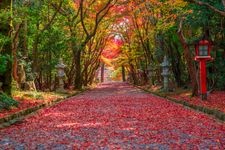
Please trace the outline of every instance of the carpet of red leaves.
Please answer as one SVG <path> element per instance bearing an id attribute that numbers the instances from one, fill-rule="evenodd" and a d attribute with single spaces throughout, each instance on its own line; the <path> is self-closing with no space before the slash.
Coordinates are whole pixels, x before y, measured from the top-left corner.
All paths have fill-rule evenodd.
<path id="1" fill-rule="evenodd" d="M 190 93 L 184 93 L 176 95 L 170 96 L 178 100 L 182 100 L 182 101 L 184 100 L 190 103 L 195 105 L 202 106 L 212 109 L 216 109 L 221 111 L 225 113 L 225 91 L 215 91 L 213 92 L 208 96 L 207 100 L 202 101 L 200 97 L 190 97 Z"/>
<path id="2" fill-rule="evenodd" d="M 19 102 L 19 103 L 18 107 L 13 107 L 12 109 L 8 110 L 1 110 L 0 113 L 0 118 L 2 118 L 18 112 L 31 108 L 38 105 L 43 104 L 43 103 L 52 101 L 58 98 L 58 96 L 47 96 L 49 97 L 45 97 L 44 99 L 37 99 L 25 98 L 21 99 L 20 97 L 15 97 L 13 98 Z"/>
<path id="3" fill-rule="evenodd" d="M 43 109 L 36 114 L 25 119 L 24 121 L 7 128 L 0 130 L 0 149 L 61 149 L 109 149 L 225 149 L 225 124 L 214 119 L 202 113 L 191 110 L 162 98 L 151 95 L 124 83 L 109 83 L 100 85 L 99 87 L 92 90 L 71 98 L 52 107 Z"/>

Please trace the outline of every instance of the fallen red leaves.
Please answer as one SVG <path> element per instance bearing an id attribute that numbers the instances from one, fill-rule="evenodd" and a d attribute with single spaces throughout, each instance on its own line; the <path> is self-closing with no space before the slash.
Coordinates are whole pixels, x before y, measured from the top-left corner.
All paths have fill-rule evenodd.
<path id="1" fill-rule="evenodd" d="M 35 115 L 25 119 L 22 123 L 0 130 L 0 149 L 78 149 L 224 149 L 225 145 L 225 124 L 221 123 L 210 117 L 202 113 L 191 110 L 158 97 L 149 94 L 125 84 L 113 83 L 115 84 L 104 84 L 93 90 L 69 99 L 50 108 L 43 109 Z"/>
<path id="2" fill-rule="evenodd" d="M 207 99 L 207 100 L 202 101 L 200 97 L 192 97 L 191 99 L 190 94 L 184 93 L 178 95 L 170 96 L 177 99 L 178 100 L 182 100 L 182 101 L 184 100 L 190 103 L 195 105 L 207 107 L 211 109 L 216 109 L 221 111 L 225 113 L 225 91 L 215 91 L 209 95 Z"/>
<path id="3" fill-rule="evenodd" d="M 45 97 L 44 99 L 40 99 L 26 98 L 22 98 L 21 100 L 21 97 L 15 97 L 13 98 L 19 102 L 19 103 L 18 107 L 13 107 L 12 109 L 8 110 L 1 110 L 0 113 L 0 118 L 2 118 L 15 113 L 18 112 L 25 110 L 29 108 L 31 108 L 38 105 L 43 104 L 43 103 L 52 101 L 58 98 L 58 96 L 47 96 L 49 97 Z"/>

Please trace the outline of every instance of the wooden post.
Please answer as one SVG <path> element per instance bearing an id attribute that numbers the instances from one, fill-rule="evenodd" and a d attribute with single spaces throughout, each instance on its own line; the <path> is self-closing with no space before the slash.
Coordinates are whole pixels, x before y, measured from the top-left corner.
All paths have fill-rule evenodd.
<path id="1" fill-rule="evenodd" d="M 126 67 L 122 66 L 122 79 L 124 83 L 126 80 L 125 68 Z"/>
<path id="2" fill-rule="evenodd" d="M 200 60 L 200 84 L 201 98 L 203 100 L 207 100 L 207 87 L 206 83 L 207 85 L 206 80 L 206 60 L 202 60 L 201 62 Z"/>
<path id="3" fill-rule="evenodd" d="M 105 64 L 103 62 L 101 65 L 101 82 L 104 82 L 104 74 Z"/>

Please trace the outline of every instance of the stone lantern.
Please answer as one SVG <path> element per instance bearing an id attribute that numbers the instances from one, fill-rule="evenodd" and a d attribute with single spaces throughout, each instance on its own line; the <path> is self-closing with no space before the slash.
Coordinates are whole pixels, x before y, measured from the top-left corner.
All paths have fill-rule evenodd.
<path id="1" fill-rule="evenodd" d="M 170 66 L 167 56 L 164 56 L 164 59 L 162 63 L 161 62 L 162 69 L 162 73 L 161 74 L 163 77 L 164 78 L 163 83 L 164 87 L 163 85 L 164 88 L 164 91 L 168 91 L 169 89 L 168 90 L 169 80 L 169 66 Z"/>
<path id="2" fill-rule="evenodd" d="M 57 76 L 59 80 L 59 84 L 56 90 L 58 92 L 65 92 L 64 85 L 64 81 L 63 80 L 65 76 L 65 71 L 64 70 L 66 66 L 65 64 L 64 64 L 62 59 L 60 59 L 59 62 L 55 67 L 57 70 Z"/>
<path id="3" fill-rule="evenodd" d="M 201 99 L 203 100 L 207 100 L 207 73 L 206 62 L 209 61 L 213 60 L 213 59 L 210 54 L 211 49 L 212 47 L 212 43 L 210 41 L 206 40 L 202 39 L 204 40 L 200 40 L 195 46 L 195 50 L 196 54 L 195 56 L 195 60 L 199 62 L 200 74 L 200 89 Z"/>

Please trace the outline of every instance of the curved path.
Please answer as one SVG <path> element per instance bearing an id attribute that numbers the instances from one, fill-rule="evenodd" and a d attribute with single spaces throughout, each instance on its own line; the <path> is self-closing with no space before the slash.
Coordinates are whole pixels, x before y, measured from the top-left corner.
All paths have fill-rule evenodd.
<path id="1" fill-rule="evenodd" d="M 101 149 L 105 150 L 112 149 L 197 149 L 225 149 L 225 124 L 218 121 L 202 113 L 194 111 L 161 98 L 146 93 L 129 85 L 122 83 L 110 83 L 101 85 L 97 88 L 69 99 L 52 107 L 41 110 L 36 114 L 25 119 L 22 123 L 0 130 L 0 149 L 15 149 L 19 150 L 28 149 L 46 150 L 53 149 L 57 150 L 88 149 Z"/>

